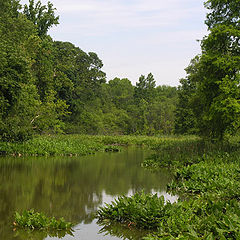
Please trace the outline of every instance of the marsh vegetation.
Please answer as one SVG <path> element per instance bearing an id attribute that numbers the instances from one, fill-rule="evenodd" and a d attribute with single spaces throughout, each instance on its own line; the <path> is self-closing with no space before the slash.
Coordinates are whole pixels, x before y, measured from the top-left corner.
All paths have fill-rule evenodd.
<path id="1" fill-rule="evenodd" d="M 167 192 L 180 196 L 178 202 L 172 203 L 165 201 L 163 197 L 160 198 L 156 195 L 151 195 L 143 193 L 137 193 L 131 197 L 121 196 L 114 202 L 105 206 L 98 211 L 99 220 L 108 219 L 112 221 L 134 226 L 138 228 L 149 229 L 153 231 L 146 239 L 240 239 L 240 234 L 239 230 L 240 210 L 240 185 L 239 181 L 240 177 L 240 150 L 238 142 L 230 142 L 218 144 L 214 144 L 210 142 L 204 142 L 198 139 L 192 140 L 186 138 L 185 141 L 179 142 L 170 141 L 163 144 L 153 146 L 156 153 L 145 160 L 143 166 L 154 170 L 165 168 L 172 172 L 174 176 L 173 180 L 167 185 Z"/>

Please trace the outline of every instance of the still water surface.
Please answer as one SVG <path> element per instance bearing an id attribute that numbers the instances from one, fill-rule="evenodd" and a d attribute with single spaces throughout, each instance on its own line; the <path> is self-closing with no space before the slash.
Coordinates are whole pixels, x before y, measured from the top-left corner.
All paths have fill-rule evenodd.
<path id="1" fill-rule="evenodd" d="M 140 239 L 144 233 L 127 227 L 122 228 L 118 225 L 113 226 L 110 230 L 98 225 L 94 215 L 99 206 L 104 205 L 104 202 L 111 203 L 117 196 L 125 194 L 131 195 L 138 191 L 145 190 L 145 192 L 151 192 L 163 195 L 171 201 L 175 201 L 176 197 L 171 196 L 165 193 L 166 184 L 171 180 L 171 174 L 165 170 L 155 173 L 149 171 L 141 168 L 140 163 L 151 153 L 141 148 L 131 148 L 124 149 L 119 153 L 99 153 L 90 156 L 80 157 L 28 158 L 0 158 L 0 239 L 9 240 L 21 240 L 25 239 L 42 240 L 52 240 L 59 239 L 60 237 L 51 237 L 44 233 L 37 232 L 31 233 L 13 231 L 12 225 L 14 212 L 17 211 L 21 212 L 26 209 L 32 209 L 43 212 L 48 216 L 63 217 L 67 220 L 75 223 L 74 232 L 74 236 L 66 235 L 61 239 L 67 240 L 79 239 L 84 240 L 93 239 L 91 240 Z"/>

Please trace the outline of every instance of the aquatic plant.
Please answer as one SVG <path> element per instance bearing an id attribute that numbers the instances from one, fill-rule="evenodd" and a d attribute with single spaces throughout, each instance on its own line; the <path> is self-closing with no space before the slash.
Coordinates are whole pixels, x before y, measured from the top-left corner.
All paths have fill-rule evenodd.
<path id="1" fill-rule="evenodd" d="M 236 199 L 240 200 L 240 167 L 238 163 L 217 163 L 213 161 L 202 162 L 181 168 L 176 170 L 174 174 L 175 178 L 168 186 L 168 191 L 188 194 L 206 195 L 210 194 L 214 194 L 217 198 L 232 199 Z"/>
<path id="2" fill-rule="evenodd" d="M 160 220 L 164 215 L 165 204 L 164 197 L 160 197 L 160 199 L 157 195 L 153 195 L 142 193 L 137 193 L 131 197 L 121 196 L 117 199 L 111 204 L 106 204 L 106 206 L 99 209 L 97 213 L 99 220 L 108 219 L 119 222 L 124 223 L 138 227 L 148 229 L 155 229 L 158 225 Z M 165 203 L 168 204 L 170 203 Z"/>
<path id="3" fill-rule="evenodd" d="M 237 141 L 232 142 L 218 143 L 205 142 L 198 139 L 185 139 L 181 141 L 165 141 L 161 143 L 156 143 L 154 147 L 156 153 L 142 163 L 145 167 L 158 170 L 163 167 L 167 167 L 174 175 L 174 179 L 168 186 L 168 192 L 172 193 L 176 193 L 180 196 L 185 195 L 176 204 L 164 203 L 163 197 L 152 196 L 142 193 L 138 193 L 130 197 L 123 196 L 111 204 L 107 205 L 98 211 L 98 217 L 101 223 L 105 220 L 112 222 L 130 223 L 132 227 L 151 229 L 152 233 L 144 238 L 145 240 L 162 239 L 240 239 L 240 160 L 240 149 Z"/>
<path id="4" fill-rule="evenodd" d="M 223 201 L 217 200 L 213 197 L 204 198 L 203 196 L 196 199 L 190 199 L 187 201 L 181 201 L 172 204 L 168 202 L 165 202 L 163 197 L 158 198 L 157 195 L 152 195 L 141 193 L 137 193 L 131 197 L 122 196 L 113 202 L 100 209 L 98 212 L 98 217 L 101 224 L 104 224 L 104 219 L 108 219 L 111 221 L 125 223 L 132 227 L 152 229 L 153 233 L 144 239 L 227 239 L 240 239 L 240 203 L 235 200 L 229 200 Z"/>
<path id="5" fill-rule="evenodd" d="M 92 154 L 98 151 L 104 151 L 104 144 L 99 142 L 97 139 L 92 138 L 88 136 L 76 135 L 52 135 L 50 136 L 39 136 L 25 142 L 21 143 L 14 143 L 0 142 L 0 153 L 5 154 L 17 156 L 25 155 L 38 156 L 61 155 L 69 156 L 80 155 L 85 155 Z"/>
<path id="6" fill-rule="evenodd" d="M 204 161 L 218 158 L 218 160 L 222 158 L 229 162 L 234 161 L 234 158 L 238 156 L 240 152 L 240 148 L 236 142 L 232 143 L 227 142 L 223 143 L 213 143 L 208 141 L 204 141 L 200 139 L 185 138 L 180 141 L 166 141 L 162 144 L 158 144 L 153 147 L 153 150 L 155 150 L 155 153 L 144 161 L 142 165 L 147 168 L 154 169 L 165 167 L 175 169 L 194 164 Z"/>
<path id="7" fill-rule="evenodd" d="M 120 148 L 117 146 L 126 146 L 133 145 L 146 146 L 150 148 L 165 142 L 180 142 L 192 139 L 190 140 L 197 139 L 195 136 L 189 137 L 184 136 L 176 138 L 172 136 L 151 137 L 143 136 L 101 136 L 79 135 L 44 135 L 38 136 L 33 139 L 20 143 L 4 142 L 0 142 L 0 155 L 9 155 L 20 156 L 25 155 L 38 156 L 61 155 L 71 156 L 78 155 L 85 155 L 92 154 L 99 151 L 105 151 L 105 149 L 110 148 L 114 150 Z"/>
<path id="8" fill-rule="evenodd" d="M 30 211 L 25 210 L 21 215 L 17 211 L 15 214 L 15 222 L 14 220 L 13 224 L 15 227 L 31 229 L 32 230 L 71 230 L 73 224 L 69 222 L 67 222 L 62 218 L 58 219 L 60 220 L 55 219 L 55 217 L 50 218 L 46 216 L 42 213 L 36 212 L 33 210 L 28 210 Z"/>

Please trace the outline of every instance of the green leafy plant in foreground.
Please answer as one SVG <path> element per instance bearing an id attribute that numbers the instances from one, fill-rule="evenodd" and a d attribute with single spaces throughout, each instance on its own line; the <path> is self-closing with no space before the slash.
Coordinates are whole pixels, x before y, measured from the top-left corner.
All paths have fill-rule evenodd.
<path id="1" fill-rule="evenodd" d="M 97 214 L 100 220 L 107 219 L 136 226 L 136 227 L 148 229 L 153 229 L 157 227 L 160 219 L 164 216 L 164 212 L 165 204 L 163 197 L 158 198 L 158 195 L 152 195 L 146 194 L 142 193 L 137 193 L 131 197 L 121 196 L 117 199 L 111 204 L 106 204 L 106 207 L 101 207 Z M 167 205 L 170 203 L 166 203 Z"/>
<path id="2" fill-rule="evenodd" d="M 173 204 L 164 201 L 163 197 L 153 196 L 142 193 L 138 193 L 130 197 L 123 196 L 98 211 L 98 217 L 101 223 L 115 222 L 126 223 L 138 228 L 151 229 L 151 235 L 144 237 L 145 240 L 164 239 L 240 239 L 240 179 L 240 149 L 236 141 L 231 143 L 214 144 L 207 142 L 200 142 L 195 140 L 191 142 L 187 141 L 179 142 L 166 142 L 162 145 L 156 146 L 156 152 L 155 157 L 148 160 L 145 164 L 149 167 L 156 169 L 160 167 L 169 167 L 173 172 L 175 177 L 172 182 L 168 186 L 168 191 L 176 193 L 184 198 Z"/>
<path id="3" fill-rule="evenodd" d="M 98 212 L 98 217 L 101 224 L 108 219 L 112 221 L 125 223 L 139 228 L 150 229 L 155 232 L 145 239 L 227 239 L 240 239 L 240 203 L 235 199 L 223 201 L 219 200 L 216 200 L 214 196 L 206 198 L 202 197 L 195 199 L 190 199 L 187 201 L 181 201 L 172 204 L 164 201 L 164 198 L 153 195 L 141 193 L 137 193 L 131 197 L 127 197 L 123 196 L 102 208 Z"/>
<path id="4" fill-rule="evenodd" d="M 33 230 L 45 230 L 49 231 L 54 230 L 71 230 L 73 224 L 69 222 L 66 222 L 62 217 L 58 220 L 54 218 L 55 217 L 50 218 L 41 213 L 36 212 L 33 210 L 26 211 L 26 209 L 22 214 L 22 215 L 17 212 L 15 213 L 15 217 L 14 226 L 21 228 L 25 228 Z"/>

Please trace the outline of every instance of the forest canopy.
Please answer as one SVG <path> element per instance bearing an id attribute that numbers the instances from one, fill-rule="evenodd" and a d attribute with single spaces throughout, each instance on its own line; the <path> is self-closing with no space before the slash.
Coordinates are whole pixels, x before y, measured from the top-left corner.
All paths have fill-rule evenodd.
<path id="1" fill-rule="evenodd" d="M 106 74 L 102 71 L 103 63 L 94 52 L 86 53 L 78 47 L 69 42 L 54 41 L 48 33 L 49 28 L 59 23 L 59 16 L 56 16 L 56 10 L 50 2 L 45 6 L 39 1 L 29 0 L 29 4 L 23 6 L 16 0 L 0 0 L 0 125 L 0 139 L 7 141 L 23 141 L 31 137 L 35 134 L 48 133 L 63 133 L 110 134 L 169 134 L 173 132 L 174 126 L 174 113 L 177 96 L 177 91 L 176 87 L 162 86 L 157 87 L 152 73 L 147 76 L 140 76 L 138 83 L 134 87 L 130 80 L 116 78 L 106 83 Z"/>

